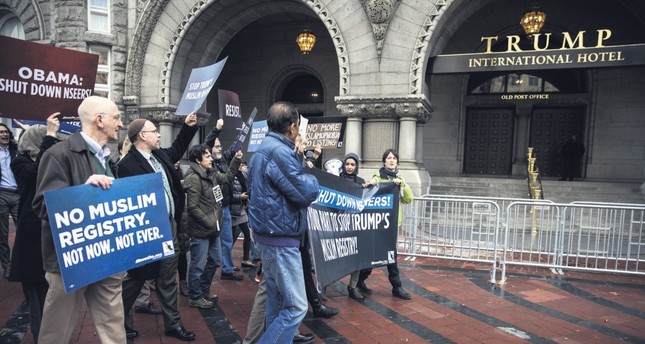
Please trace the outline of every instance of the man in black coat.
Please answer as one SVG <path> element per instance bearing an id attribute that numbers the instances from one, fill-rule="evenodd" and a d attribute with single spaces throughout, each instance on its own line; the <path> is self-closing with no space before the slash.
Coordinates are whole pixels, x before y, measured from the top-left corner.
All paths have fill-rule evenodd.
<path id="1" fill-rule="evenodd" d="M 150 120 L 139 119 L 132 121 L 128 127 L 127 135 L 133 145 L 127 154 L 120 161 L 117 168 L 117 174 L 119 178 L 150 173 L 161 173 L 162 175 L 168 209 L 168 214 L 172 230 L 175 251 L 179 252 L 177 234 L 185 204 L 185 196 L 181 182 L 181 177 L 173 166 L 175 162 L 180 160 L 188 148 L 193 137 L 197 131 L 197 116 L 193 112 L 186 117 L 185 122 L 171 147 L 160 149 L 160 132 Z M 128 313 L 141 289 L 147 279 L 156 278 L 156 291 L 163 313 L 165 334 L 186 341 L 194 340 L 195 334 L 185 329 L 181 323 L 180 315 L 177 306 L 177 289 L 176 275 L 178 260 L 178 255 L 161 260 L 158 264 L 152 263 L 138 269 L 131 270 L 123 281 L 123 298 L 124 312 Z M 139 332 L 127 328 L 128 337 L 136 337 Z"/>
<path id="2" fill-rule="evenodd" d="M 4 271 L 3 278 L 9 278 L 10 270 L 10 249 L 8 240 L 9 228 L 9 215 L 11 215 L 15 223 L 17 223 L 17 213 L 19 198 L 16 181 L 10 168 L 10 164 L 17 154 L 17 146 L 14 140 L 13 134 L 5 123 L 0 123 L 0 262 Z"/>

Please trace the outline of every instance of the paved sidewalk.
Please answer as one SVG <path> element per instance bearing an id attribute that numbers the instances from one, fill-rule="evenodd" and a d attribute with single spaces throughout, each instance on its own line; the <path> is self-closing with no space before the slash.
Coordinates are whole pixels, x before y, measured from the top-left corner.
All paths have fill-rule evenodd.
<path id="1" fill-rule="evenodd" d="M 555 276 L 547 269 L 511 268 L 508 272 L 508 281 L 502 288 L 494 287 L 487 282 L 488 266 L 465 262 L 399 256 L 399 265 L 404 277 L 403 285 L 414 296 L 410 302 L 393 298 L 384 268 L 376 269 L 366 283 L 376 292 L 362 302 L 349 299 L 346 294 L 348 276 L 328 287 L 326 305 L 339 308 L 340 314 L 330 319 L 313 318 L 312 313 L 308 314 L 299 330 L 316 334 L 315 343 L 546 343 L 613 343 L 620 342 L 645 343 L 645 277 L 641 276 L 566 272 L 565 276 Z M 218 274 L 211 291 L 219 295 L 219 301 L 213 310 L 201 310 L 187 307 L 187 297 L 179 296 L 180 310 L 185 327 L 196 333 L 196 343 L 239 343 L 245 334 L 247 323 L 257 286 L 253 281 L 254 270 L 244 268 L 245 279 L 241 281 L 221 281 Z M 3 328 L 0 332 L 0 343 L 34 343 L 29 328 L 20 285 L 2 280 L 0 284 L 0 319 Z M 134 314 L 134 326 L 141 334 L 133 342 L 138 344 L 182 342 L 163 335 L 163 321 L 161 316 Z M 98 343 L 90 313 L 84 308 L 73 338 L 73 343 Z M 234 251 L 234 261 L 239 265 L 241 252 L 241 240 L 237 241 Z"/>

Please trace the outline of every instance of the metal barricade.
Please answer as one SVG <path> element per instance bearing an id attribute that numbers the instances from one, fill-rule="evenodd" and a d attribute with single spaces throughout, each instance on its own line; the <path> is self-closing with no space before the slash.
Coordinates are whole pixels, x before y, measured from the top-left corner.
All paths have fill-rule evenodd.
<path id="1" fill-rule="evenodd" d="M 645 274 L 645 204 L 629 204 L 586 202 L 577 202 L 561 204 L 546 200 L 522 200 L 506 198 L 485 198 L 443 195 L 425 195 L 414 199 L 412 203 L 402 206 L 404 219 L 398 234 L 398 254 L 491 263 L 490 283 L 504 284 L 506 279 L 506 264 L 551 268 L 552 272 L 562 274 L 562 269 L 611 272 L 634 274 Z M 497 270 L 501 270 L 501 278 L 497 281 Z"/>
<path id="2" fill-rule="evenodd" d="M 496 282 L 499 219 L 500 209 L 495 202 L 489 200 L 428 197 L 414 198 L 413 203 L 403 206 L 403 212 L 404 220 L 399 232 L 398 252 L 402 254 L 482 262 L 486 262 L 492 264 L 490 279 L 491 284 Z"/>
<path id="3" fill-rule="evenodd" d="M 555 272 L 562 273 L 562 269 L 645 274 L 645 266 L 641 263 L 645 258 L 645 250 L 642 249 L 645 244 L 645 205 L 612 204 L 608 203 L 578 202 L 566 204 L 541 204 L 537 205 L 533 202 L 515 202 L 508 205 L 506 212 L 506 221 L 503 225 L 504 241 L 502 259 L 502 277 L 499 283 L 505 283 L 506 264 L 535 266 L 551 268 Z"/>

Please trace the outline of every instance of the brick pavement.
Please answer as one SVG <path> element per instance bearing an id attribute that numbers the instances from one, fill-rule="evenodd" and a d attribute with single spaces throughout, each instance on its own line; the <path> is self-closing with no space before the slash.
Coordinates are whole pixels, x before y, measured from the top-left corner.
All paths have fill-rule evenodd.
<path id="1" fill-rule="evenodd" d="M 501 287 L 491 286 L 487 281 L 489 267 L 476 263 L 419 258 L 412 261 L 401 255 L 399 263 L 404 277 L 403 285 L 414 296 L 410 302 L 392 298 L 384 269 L 376 269 L 367 282 L 376 293 L 360 302 L 346 298 L 347 277 L 328 287 L 326 305 L 341 309 L 340 315 L 329 319 L 313 318 L 310 311 L 299 329 L 316 334 L 315 343 L 517 343 L 525 342 L 544 343 L 607 343 L 622 342 L 645 343 L 645 276 L 571 272 L 566 272 L 564 276 L 556 276 L 546 269 L 509 267 L 507 284 Z M 196 343 L 237 343 L 244 337 L 256 287 L 252 279 L 254 271 L 244 268 L 245 277 L 244 281 L 214 281 L 212 291 L 219 295 L 219 302 L 213 310 L 201 310 L 187 307 L 187 297 L 179 296 L 179 307 L 185 327 L 196 333 Z M 23 299 L 19 284 L 1 280 L 0 287 L 0 318 L 3 328 L 0 332 L 0 343 L 33 343 L 24 312 Z M 181 343 L 177 340 L 163 335 L 163 322 L 162 317 L 135 313 L 134 326 L 141 334 L 133 342 L 140 344 L 163 343 Z M 91 316 L 84 307 L 73 339 L 73 343 L 97 343 Z M 240 262 L 241 244 L 239 239 L 234 250 L 235 262 Z"/>

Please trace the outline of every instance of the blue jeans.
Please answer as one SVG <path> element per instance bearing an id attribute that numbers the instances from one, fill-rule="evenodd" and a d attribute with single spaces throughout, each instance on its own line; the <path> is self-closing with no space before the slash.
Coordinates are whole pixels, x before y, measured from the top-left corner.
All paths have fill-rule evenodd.
<path id="1" fill-rule="evenodd" d="M 258 343 L 291 343 L 301 322 L 304 318 L 308 308 L 305 290 L 304 277 L 300 254 L 298 247 L 285 247 L 271 246 L 257 243 L 257 247 L 260 252 L 262 260 L 263 277 L 266 281 L 266 330 Z"/>
<path id="2" fill-rule="evenodd" d="M 190 243 L 190 249 L 191 259 L 188 274 L 189 296 L 192 300 L 197 300 L 204 294 L 210 294 L 210 287 L 217 268 L 220 264 L 220 239 L 218 235 L 217 237 L 201 238 L 191 238 Z"/>
<path id="3" fill-rule="evenodd" d="M 221 241 L 222 273 L 234 273 L 234 267 L 232 257 L 233 236 L 232 229 L 232 223 L 229 206 L 227 206 L 222 208 L 223 216 L 223 222 L 221 227 L 220 238 Z"/>

